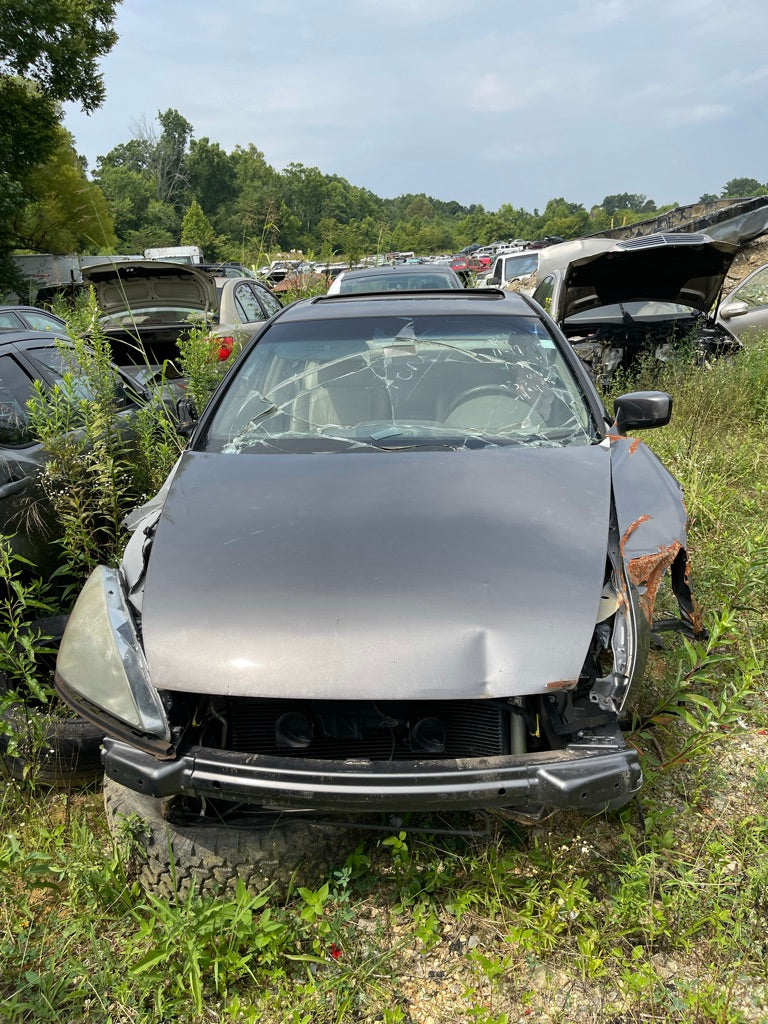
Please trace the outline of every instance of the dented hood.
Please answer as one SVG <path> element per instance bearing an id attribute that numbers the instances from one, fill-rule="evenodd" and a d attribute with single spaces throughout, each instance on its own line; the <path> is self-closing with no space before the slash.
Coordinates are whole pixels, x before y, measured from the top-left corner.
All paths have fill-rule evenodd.
<path id="1" fill-rule="evenodd" d="M 621 242 L 612 242 L 609 251 L 576 259 L 567 266 L 558 310 L 553 313 L 559 323 L 580 312 L 610 305 L 635 301 L 660 301 L 678 303 L 706 313 L 715 302 L 737 250 L 735 245 L 725 242 L 717 242 L 704 235 L 667 233 L 640 237 Z"/>
<path id="2" fill-rule="evenodd" d="M 185 454 L 171 484 L 149 559 L 143 602 L 143 638 L 152 681 L 158 688 L 230 695 L 351 699 L 470 698 L 532 693 L 573 683 L 580 673 L 596 620 L 605 570 L 610 500 L 610 450 L 597 445 L 585 447 L 288 455 Z"/>
<path id="3" fill-rule="evenodd" d="M 132 309 L 175 308 L 205 312 L 216 308 L 216 283 L 213 276 L 191 265 L 157 260 L 123 260 L 82 268 L 84 284 L 93 286 L 101 310 L 108 318 Z"/>

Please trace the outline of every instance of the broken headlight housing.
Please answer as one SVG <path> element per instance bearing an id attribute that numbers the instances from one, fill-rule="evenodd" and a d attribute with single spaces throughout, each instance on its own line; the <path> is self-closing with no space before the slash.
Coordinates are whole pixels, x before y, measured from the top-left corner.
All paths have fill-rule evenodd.
<path id="1" fill-rule="evenodd" d="M 115 569 L 99 566 L 91 574 L 75 604 L 59 649 L 56 672 L 57 689 L 67 702 L 86 718 L 104 727 L 106 732 L 136 739 L 143 736 L 168 743 L 170 736 L 168 721 L 159 695 L 151 683 L 145 658 L 125 596 L 119 573 Z"/>

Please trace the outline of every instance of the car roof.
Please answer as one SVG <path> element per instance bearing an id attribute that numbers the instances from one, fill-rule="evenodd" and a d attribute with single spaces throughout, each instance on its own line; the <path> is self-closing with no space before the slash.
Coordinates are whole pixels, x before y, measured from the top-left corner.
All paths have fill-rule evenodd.
<path id="1" fill-rule="evenodd" d="M 277 322 L 406 315 L 503 315 L 522 316 L 539 315 L 539 310 L 529 301 L 527 296 L 494 288 L 452 290 L 428 290 L 408 292 L 380 292 L 326 295 L 300 300 L 284 308 L 277 318 Z"/>
<path id="2" fill-rule="evenodd" d="M 383 275 L 387 276 L 394 274 L 434 273 L 435 271 L 452 274 L 450 266 L 433 263 L 426 264 L 416 263 L 405 263 L 393 265 L 388 264 L 365 268 L 353 268 L 344 272 L 345 279 Z"/>
<path id="3" fill-rule="evenodd" d="M 71 340 L 64 330 L 60 335 L 50 330 L 35 330 L 22 328 L 17 330 L 11 330 L 0 333 L 0 348 L 14 346 L 26 343 L 44 342 L 49 345 L 58 341 L 71 344 Z"/>
<path id="4" fill-rule="evenodd" d="M 14 304 L 0 304 L 0 311 L 10 311 L 28 313 L 42 313 L 48 316 L 63 322 L 62 318 L 53 313 L 49 310 L 37 306 Z"/>

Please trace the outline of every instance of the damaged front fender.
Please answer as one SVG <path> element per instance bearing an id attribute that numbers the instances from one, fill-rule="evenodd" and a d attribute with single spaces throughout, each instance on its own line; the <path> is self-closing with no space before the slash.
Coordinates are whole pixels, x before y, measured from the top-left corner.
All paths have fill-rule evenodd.
<path id="1" fill-rule="evenodd" d="M 655 601 L 664 575 L 669 571 L 673 590 L 679 606 L 680 615 L 678 628 L 696 638 L 706 635 L 702 615 L 691 588 L 687 548 L 688 517 L 681 486 L 646 445 L 633 438 L 614 435 L 610 437 L 614 501 L 620 539 L 620 554 L 630 583 L 637 588 L 643 615 L 649 626 L 653 627 Z"/>

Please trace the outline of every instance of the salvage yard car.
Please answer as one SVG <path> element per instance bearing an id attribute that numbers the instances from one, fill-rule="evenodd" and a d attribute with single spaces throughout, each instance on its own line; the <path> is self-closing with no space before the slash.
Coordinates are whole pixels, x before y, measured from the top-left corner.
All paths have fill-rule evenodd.
<path id="1" fill-rule="evenodd" d="M 74 374 L 70 382 L 74 400 L 89 399 L 88 387 L 78 372 L 74 348 L 64 329 L 55 335 L 47 330 L 0 331 L 0 532 L 9 537 L 14 551 L 37 564 L 44 564 L 49 556 L 49 530 L 42 516 L 37 484 L 39 473 L 50 456 L 33 435 L 27 403 L 36 394 L 34 381 L 39 381 L 45 393 L 63 384 L 66 374 Z M 122 417 L 128 422 L 140 404 L 151 399 L 152 393 L 141 372 L 131 373 L 114 368 L 117 385 L 116 403 Z"/>
<path id="2" fill-rule="evenodd" d="M 147 849 L 144 881 L 160 887 L 186 875 L 204 890 L 239 872 L 261 885 L 323 850 L 328 823 L 397 815 L 499 808 L 531 819 L 557 807 L 596 811 L 623 806 L 641 789 L 639 753 L 625 742 L 620 723 L 643 677 L 657 591 L 668 570 L 680 610 L 679 627 L 693 635 L 704 629 L 688 583 L 685 512 L 680 487 L 646 446 L 626 433 L 667 423 L 672 399 L 662 391 L 623 394 L 608 415 L 585 369 L 550 318 L 527 296 L 489 289 L 317 297 L 285 307 L 246 348 L 198 421 L 189 445 L 159 495 L 133 516 L 134 531 L 119 569 L 96 568 L 78 599 L 60 648 L 56 686 L 64 700 L 103 729 L 107 808 L 114 826 L 121 815 L 140 815 Z"/>
<path id="3" fill-rule="evenodd" d="M 740 282 L 723 300 L 718 310 L 717 321 L 740 339 L 761 332 L 768 331 L 768 264 L 764 264 L 753 271 Z"/>
<path id="4" fill-rule="evenodd" d="M 130 260 L 83 267 L 83 283 L 93 287 L 103 316 L 101 326 L 110 343 L 115 361 L 120 364 L 162 363 L 167 360 L 172 361 L 178 356 L 177 341 L 195 326 L 205 327 L 217 349 L 231 350 L 235 340 L 245 341 L 283 304 L 265 286 L 250 278 L 233 278 L 219 276 L 196 265 L 157 260 Z"/>
<path id="5" fill-rule="evenodd" d="M 601 240 L 594 238 L 582 240 L 586 255 L 576 255 L 566 266 L 541 276 L 532 297 L 552 315 L 582 360 L 602 384 L 610 380 L 618 369 L 628 369 L 640 356 L 649 355 L 662 362 L 669 359 L 674 350 L 689 346 L 701 361 L 737 352 L 741 345 L 730 329 L 711 315 L 738 247 L 733 244 L 714 240 L 703 234 L 672 233 L 643 236 L 623 241 L 605 240 L 605 251 L 594 253 Z M 578 248 L 579 240 L 565 244 Z"/>
<path id="6" fill-rule="evenodd" d="M 358 294 L 380 292 L 443 289 L 460 289 L 464 287 L 459 276 L 450 266 L 433 264 L 424 265 L 414 264 L 404 264 L 396 266 L 382 266 L 345 270 L 336 276 L 328 289 L 328 294 Z"/>
<path id="7" fill-rule="evenodd" d="M 0 331 L 0 533 L 9 552 L 30 562 L 42 576 L 55 569 L 60 542 L 40 478 L 52 455 L 34 434 L 28 403 L 37 394 L 36 383 L 46 395 L 58 387 L 72 405 L 70 422 L 73 433 L 82 434 L 82 418 L 77 407 L 94 401 L 94 391 L 67 331 L 33 330 Z M 50 707 L 22 686 L 19 694 L 24 706 L 0 710 L 0 771 L 19 779 L 27 777 L 31 767 L 38 783 L 67 786 L 91 780 L 100 774 L 101 731 L 79 717 L 49 714 Z M 117 422 L 129 437 L 138 407 L 162 397 L 168 405 L 175 404 L 182 392 L 168 384 L 161 389 L 152 378 L 151 368 L 136 367 L 126 371 L 113 366 Z M 49 649 L 61 634 L 64 618 L 56 616 L 12 628 L 28 629 L 29 645 Z M 12 661 L 0 664 L 0 697 L 16 688 L 12 681 Z M 8 724 L 20 740 L 20 751 L 10 756 Z M 31 601 L 26 612 L 40 606 Z M 5 583 L 13 594 L 14 581 Z M 38 664 L 47 657 L 38 653 Z"/>

